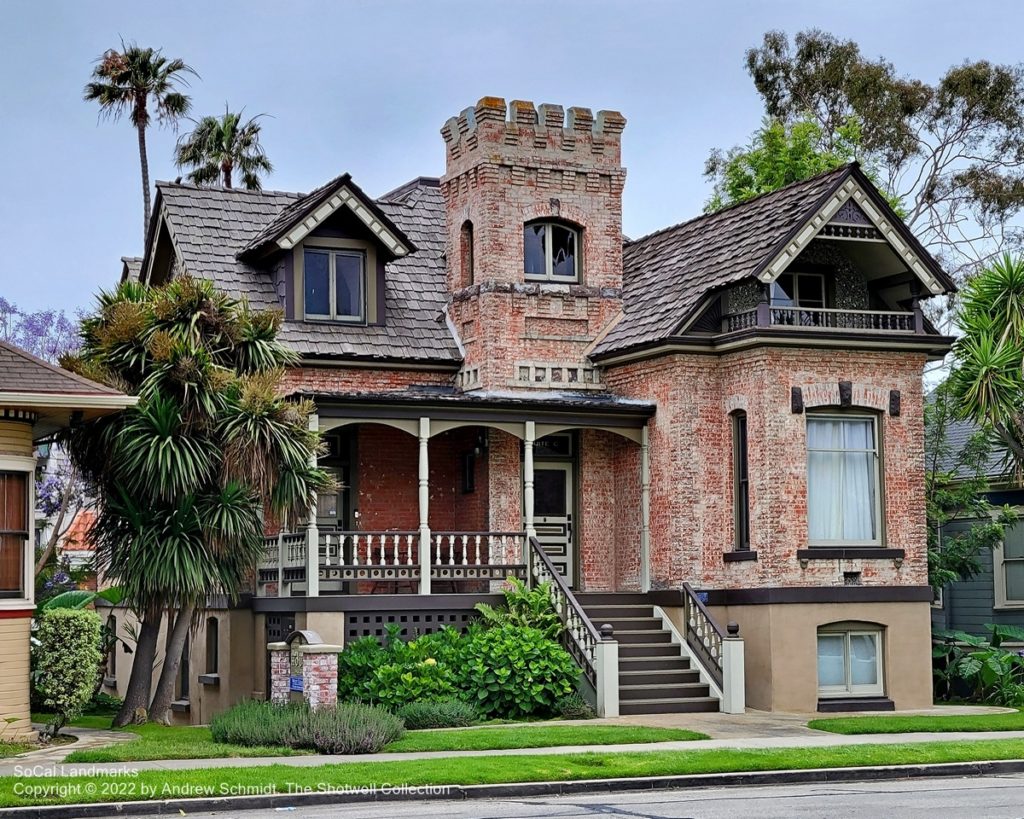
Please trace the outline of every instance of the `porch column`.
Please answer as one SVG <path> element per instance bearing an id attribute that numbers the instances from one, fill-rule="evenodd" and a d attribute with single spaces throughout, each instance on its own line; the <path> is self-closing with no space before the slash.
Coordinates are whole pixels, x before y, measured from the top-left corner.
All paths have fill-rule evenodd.
<path id="1" fill-rule="evenodd" d="M 428 522 L 429 518 L 429 461 L 428 450 L 430 434 L 430 419 L 422 416 L 419 420 L 419 459 L 418 486 L 420 561 L 420 594 L 431 594 L 431 534 Z"/>
<path id="2" fill-rule="evenodd" d="M 308 514 L 306 549 L 306 596 L 311 597 L 319 597 L 319 536 L 317 524 L 317 499 L 314 495 Z M 318 414 L 314 412 L 309 417 L 309 430 L 318 431 L 319 427 L 319 421 Z M 318 464 L 315 452 L 310 458 L 310 466 L 315 469 Z"/>
<path id="3" fill-rule="evenodd" d="M 646 592 L 651 589 L 650 544 L 650 482 L 649 445 L 649 427 L 646 423 L 641 430 L 641 520 L 640 545 L 640 579 L 641 591 Z"/>
<path id="4" fill-rule="evenodd" d="M 524 507 L 525 529 L 528 540 L 537 536 L 534 520 L 534 444 L 536 437 L 536 425 L 534 421 L 525 421 L 523 476 L 523 501 Z M 529 546 L 527 542 L 524 546 L 524 560 L 529 554 Z"/>

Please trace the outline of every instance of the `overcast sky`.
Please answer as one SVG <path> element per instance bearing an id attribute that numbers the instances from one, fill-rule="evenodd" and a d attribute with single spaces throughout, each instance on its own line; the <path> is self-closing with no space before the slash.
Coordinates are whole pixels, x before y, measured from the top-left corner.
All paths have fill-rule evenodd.
<path id="1" fill-rule="evenodd" d="M 378 195 L 417 175 L 441 175 L 445 151 L 438 130 L 446 119 L 486 95 L 623 111 L 628 120 L 622 148 L 627 169 L 623 230 L 633 237 L 696 215 L 709 192 L 700 172 L 709 149 L 741 143 L 759 123 L 762 108 L 742 63 L 745 49 L 759 43 L 765 30 L 819 27 L 858 41 L 868 56 L 886 55 L 900 72 L 933 81 L 951 64 L 971 58 L 1013 63 L 1021 58 L 1019 33 L 1024 27 L 1024 4 L 975 0 L 860 0 L 856 3 L 736 0 L 657 2 L 598 0 L 432 1 L 190 0 L 157 3 L 80 0 L 1 0 L 0 10 L 0 181 L 0 295 L 26 309 L 89 307 L 97 290 L 115 283 L 121 256 L 142 254 L 140 176 L 135 131 L 125 122 L 98 121 L 95 106 L 80 99 L 95 57 L 124 38 L 182 57 L 202 75 L 190 87 L 195 116 L 222 111 L 225 104 L 273 116 L 264 121 L 264 144 L 276 168 L 264 187 L 305 191 L 346 170 L 370 195 Z M 148 139 L 152 179 L 177 177 L 171 158 L 175 134 L 153 128 Z"/>

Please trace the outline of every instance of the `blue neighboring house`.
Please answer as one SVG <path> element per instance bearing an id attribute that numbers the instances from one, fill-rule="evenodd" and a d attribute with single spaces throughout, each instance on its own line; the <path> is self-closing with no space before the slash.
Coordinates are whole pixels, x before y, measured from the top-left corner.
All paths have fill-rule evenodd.
<path id="1" fill-rule="evenodd" d="M 996 506 L 1008 505 L 1017 508 L 1022 519 L 1008 528 L 1002 546 L 980 554 L 982 571 L 971 579 L 959 581 L 946 587 L 932 610 L 932 629 L 954 629 L 981 636 L 987 634 L 986 624 L 994 623 L 1024 627 L 1024 483 L 1007 475 L 1001 450 L 994 449 L 984 470 L 990 481 L 989 501 Z M 952 422 L 947 431 L 950 459 L 942 468 L 955 472 L 955 453 L 961 452 L 978 428 L 972 421 Z M 971 521 L 953 521 L 942 528 L 943 537 L 968 529 Z"/>

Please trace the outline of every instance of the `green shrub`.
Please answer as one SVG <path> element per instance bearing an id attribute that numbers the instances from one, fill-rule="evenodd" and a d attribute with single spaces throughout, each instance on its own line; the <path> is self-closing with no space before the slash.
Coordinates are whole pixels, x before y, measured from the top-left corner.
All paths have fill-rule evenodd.
<path id="1" fill-rule="evenodd" d="M 1024 641 L 1024 629 L 1010 625 L 986 624 L 991 634 L 987 639 L 956 631 L 936 630 L 935 637 L 942 641 L 933 645 L 934 675 L 936 679 L 936 697 L 952 698 L 958 693 L 966 693 L 969 699 L 979 702 L 1012 707 L 1024 706 L 1024 657 L 1015 650 L 1003 648 L 1003 641 Z"/>
<path id="2" fill-rule="evenodd" d="M 396 714 L 402 718 L 407 728 L 412 730 L 423 729 L 465 727 L 476 721 L 477 715 L 473 707 L 459 699 L 451 698 L 430 702 L 412 702 L 399 709 Z"/>
<path id="3" fill-rule="evenodd" d="M 556 713 L 563 718 L 576 720 L 581 719 L 593 719 L 596 715 L 595 711 L 588 701 L 576 690 L 556 701 L 555 706 Z"/>
<path id="4" fill-rule="evenodd" d="M 557 641 L 563 630 L 563 624 L 551 601 L 550 590 L 550 583 L 543 583 L 531 590 L 520 580 L 514 577 L 509 579 L 504 589 L 505 603 L 504 608 L 496 608 L 480 602 L 475 607 L 485 627 L 520 627 L 537 629 L 548 639 Z"/>
<path id="5" fill-rule="evenodd" d="M 67 609 L 52 609 L 40 615 L 37 633 L 36 659 L 34 680 L 38 698 L 44 708 L 54 713 L 54 721 L 47 732 L 52 737 L 69 721 L 79 715 L 91 698 L 95 687 L 97 667 L 102 658 L 99 647 L 100 635 L 100 618 L 94 611 Z"/>
<path id="6" fill-rule="evenodd" d="M 438 631 L 418 637 L 407 646 L 411 657 L 417 660 L 434 659 L 437 663 L 451 667 L 457 666 L 461 660 L 465 642 L 463 635 L 456 629 L 446 626 Z"/>
<path id="7" fill-rule="evenodd" d="M 363 690 L 360 701 L 371 702 L 395 710 L 409 703 L 440 700 L 453 696 L 456 692 L 453 682 L 452 670 L 432 659 L 421 661 L 385 664 L 376 669 L 373 676 Z"/>
<path id="8" fill-rule="evenodd" d="M 492 717 L 519 718 L 529 716 L 549 716 L 554 713 L 557 701 L 573 692 L 580 672 L 570 655 L 559 645 L 534 628 L 503 625 L 481 631 L 467 642 L 462 665 L 458 670 L 459 689 L 481 714 Z"/>
<path id="9" fill-rule="evenodd" d="M 388 661 L 388 652 L 372 637 L 364 637 L 347 646 L 338 656 L 338 696 L 340 701 L 357 700 L 378 667 Z"/>
<path id="10" fill-rule="evenodd" d="M 246 701 L 213 718 L 210 728 L 214 741 L 247 746 L 285 746 L 297 749 L 307 749 L 326 754 L 347 754 L 376 753 L 389 743 L 401 738 L 405 726 L 400 718 L 381 708 L 358 703 L 347 703 L 312 710 L 304 703 L 275 704 L 266 702 Z"/>

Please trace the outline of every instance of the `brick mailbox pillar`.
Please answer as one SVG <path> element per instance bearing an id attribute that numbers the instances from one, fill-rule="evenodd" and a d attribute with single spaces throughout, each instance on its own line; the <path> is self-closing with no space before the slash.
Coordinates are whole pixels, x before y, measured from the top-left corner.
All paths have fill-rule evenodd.
<path id="1" fill-rule="evenodd" d="M 310 707 L 314 709 L 324 706 L 334 706 L 337 702 L 338 672 L 338 654 L 342 651 L 342 646 L 317 644 L 315 645 L 305 645 L 300 648 L 302 657 L 303 694 Z"/>
<path id="2" fill-rule="evenodd" d="M 290 647 L 287 642 L 268 643 L 270 670 L 270 686 L 269 697 L 271 702 L 278 704 L 283 704 L 288 702 L 290 698 Z"/>

